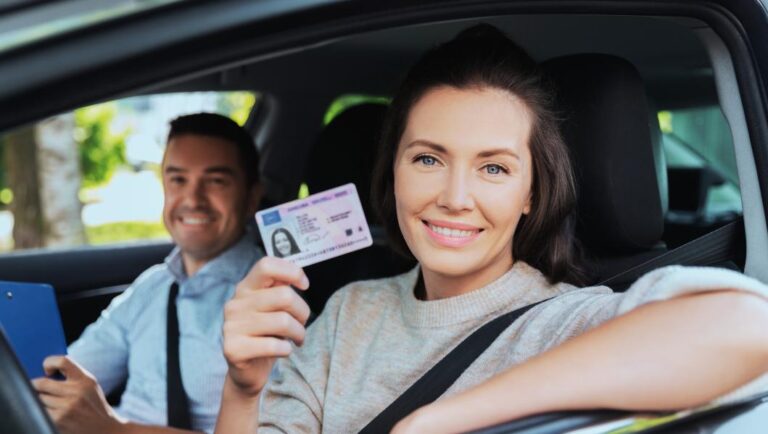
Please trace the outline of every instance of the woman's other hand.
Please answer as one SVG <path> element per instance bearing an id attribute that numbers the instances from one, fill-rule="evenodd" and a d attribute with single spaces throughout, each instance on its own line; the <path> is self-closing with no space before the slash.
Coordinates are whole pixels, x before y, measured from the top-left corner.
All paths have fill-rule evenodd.
<path id="1" fill-rule="evenodd" d="M 297 345 L 302 345 L 305 335 L 305 325 L 310 313 L 309 307 L 291 286 L 304 290 L 309 287 L 309 281 L 301 268 L 287 260 L 271 257 L 264 257 L 255 264 L 243 280 L 237 285 L 234 297 L 224 307 L 223 344 L 224 354 L 229 366 L 228 375 L 232 383 L 240 392 L 250 396 L 258 395 L 266 383 L 273 365 L 278 357 L 287 357 L 292 351 L 291 341 Z"/>
<path id="2" fill-rule="evenodd" d="M 419 434 L 442 433 L 446 433 L 444 426 L 442 432 L 432 417 L 431 412 L 431 406 L 427 405 L 416 410 L 400 421 L 395 425 L 390 434 Z"/>

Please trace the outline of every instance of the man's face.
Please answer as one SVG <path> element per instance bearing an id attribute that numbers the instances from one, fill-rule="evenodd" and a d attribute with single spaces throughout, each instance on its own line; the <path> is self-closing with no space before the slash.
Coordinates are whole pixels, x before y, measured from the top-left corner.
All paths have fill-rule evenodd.
<path id="1" fill-rule="evenodd" d="M 191 267 L 190 260 L 200 265 L 215 257 L 232 245 L 242 236 L 246 222 L 255 212 L 259 198 L 259 188 L 248 188 L 245 174 L 239 162 L 239 155 L 235 145 L 223 139 L 202 135 L 187 134 L 174 137 L 168 143 L 162 168 L 165 197 L 163 215 L 165 225 L 175 242 L 180 248 L 187 267 Z"/>

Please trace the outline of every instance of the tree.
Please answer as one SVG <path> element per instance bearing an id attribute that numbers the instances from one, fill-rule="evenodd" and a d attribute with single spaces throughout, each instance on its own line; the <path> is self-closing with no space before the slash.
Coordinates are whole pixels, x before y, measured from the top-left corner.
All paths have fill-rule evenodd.
<path id="1" fill-rule="evenodd" d="M 83 176 L 83 184 L 88 187 L 100 185 L 108 181 L 117 167 L 127 163 L 125 138 L 129 133 L 128 129 L 116 135 L 110 131 L 110 127 L 116 113 L 116 107 L 114 102 L 110 102 L 77 109 L 74 117 L 76 126 L 74 135 L 78 146 L 80 164 Z"/>
<path id="2" fill-rule="evenodd" d="M 22 249 L 43 247 L 43 224 L 37 172 L 37 148 L 35 142 L 34 124 L 14 130 L 4 137 L 4 147 L 5 179 L 8 186 L 14 193 L 14 198 L 10 205 L 10 209 L 14 217 L 13 237 L 15 249 Z"/>
<path id="3" fill-rule="evenodd" d="M 35 125 L 35 137 L 37 144 L 37 155 L 41 206 L 43 222 L 44 245 L 48 247 L 81 245 L 86 241 L 84 228 L 81 218 L 82 205 L 78 196 L 81 185 L 81 176 L 77 142 L 74 140 L 75 120 L 74 113 L 70 112 L 43 120 Z"/>
<path id="4" fill-rule="evenodd" d="M 217 102 L 216 112 L 228 116 L 240 125 L 244 125 L 249 116 L 251 111 L 257 100 L 258 96 L 251 92 L 239 91 L 220 93 Z"/>

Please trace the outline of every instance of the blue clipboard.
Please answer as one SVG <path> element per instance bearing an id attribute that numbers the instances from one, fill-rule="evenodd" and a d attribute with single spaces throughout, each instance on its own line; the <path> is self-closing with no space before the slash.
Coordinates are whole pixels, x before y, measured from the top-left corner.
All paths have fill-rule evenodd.
<path id="1" fill-rule="evenodd" d="M 17 357 L 30 379 L 45 376 L 42 366 L 43 359 L 51 355 L 65 355 L 67 351 L 66 342 L 54 291 L 50 285 L 34 283 L 24 283 L 0 281 L 0 325 L 3 329 Z"/>

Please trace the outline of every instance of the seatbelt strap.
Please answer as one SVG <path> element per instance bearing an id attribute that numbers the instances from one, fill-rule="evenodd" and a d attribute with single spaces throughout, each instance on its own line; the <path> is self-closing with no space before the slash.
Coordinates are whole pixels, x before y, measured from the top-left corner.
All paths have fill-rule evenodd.
<path id="1" fill-rule="evenodd" d="M 546 299 L 504 314 L 490 321 L 478 329 L 465 339 L 410 387 L 359 432 L 363 434 L 386 433 L 390 432 L 396 423 L 417 409 L 434 401 L 442 395 L 461 375 L 490 345 L 495 339 L 517 319 L 532 308 L 549 299 Z"/>
<path id="2" fill-rule="evenodd" d="M 742 219 L 739 218 L 715 230 L 675 248 L 601 282 L 600 285 L 613 287 L 618 284 L 633 282 L 643 275 L 655 269 L 668 265 L 708 266 L 717 265 L 733 259 L 740 254 L 736 249 L 739 244 L 743 245 L 744 232 Z"/>

